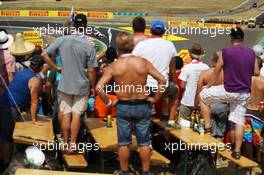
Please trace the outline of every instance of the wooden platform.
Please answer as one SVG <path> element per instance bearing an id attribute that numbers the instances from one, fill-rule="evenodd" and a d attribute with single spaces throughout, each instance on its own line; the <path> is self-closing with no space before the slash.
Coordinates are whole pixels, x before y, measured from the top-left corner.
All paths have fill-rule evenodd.
<path id="1" fill-rule="evenodd" d="M 118 147 L 117 142 L 118 144 L 117 133 L 117 128 L 115 119 L 113 120 L 112 125 L 114 125 L 110 128 L 108 128 L 107 129 L 106 124 L 102 119 L 103 118 L 89 118 L 84 121 L 87 128 L 94 139 L 96 143 L 98 143 L 101 150 L 102 151 L 117 151 Z M 131 150 L 136 150 L 137 148 L 137 144 L 135 136 L 133 136 L 132 139 L 132 144 L 130 147 Z"/>
<path id="2" fill-rule="evenodd" d="M 231 152 L 227 151 L 228 150 L 224 150 L 222 151 L 218 151 L 218 154 L 230 160 L 237 165 L 242 168 L 253 168 L 258 166 L 258 163 L 255 162 L 243 156 L 242 155 L 240 159 L 235 159 L 231 156 Z"/>
<path id="3" fill-rule="evenodd" d="M 50 142 L 54 142 L 54 137 L 52 121 L 51 119 L 41 119 L 46 123 L 42 126 L 38 126 L 33 124 L 32 121 L 20 122 L 16 122 L 14 131 L 13 136 L 14 142 L 17 143 L 26 144 L 30 145 L 38 143 L 44 144 Z"/>
<path id="4" fill-rule="evenodd" d="M 77 154 L 71 155 L 63 154 L 62 152 L 62 156 L 65 163 L 68 168 L 80 169 L 85 168 L 89 165 L 88 164 L 85 158 L 85 156 L 82 152 L 82 154 Z M 58 141 L 61 137 L 58 133 L 56 136 L 56 137 Z"/>
<path id="5" fill-rule="evenodd" d="M 20 168 L 16 171 L 15 175 L 107 175 L 107 174 L 91 173 L 83 173 L 73 172 L 57 171 L 44 170 L 28 169 L 24 169 Z"/>
<path id="6" fill-rule="evenodd" d="M 170 164 L 170 160 L 163 156 L 159 153 L 157 151 L 153 150 L 152 152 L 151 159 L 151 166 L 157 166 L 166 165 Z"/>

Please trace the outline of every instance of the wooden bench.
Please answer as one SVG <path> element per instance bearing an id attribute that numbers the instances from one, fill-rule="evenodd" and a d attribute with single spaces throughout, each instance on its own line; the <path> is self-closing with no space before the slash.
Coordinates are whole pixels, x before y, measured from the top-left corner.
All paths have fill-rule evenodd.
<path id="1" fill-rule="evenodd" d="M 243 156 L 242 155 L 240 159 L 236 159 L 231 156 L 231 152 L 230 152 L 227 150 L 223 150 L 221 151 L 216 152 L 223 157 L 231 161 L 235 164 L 243 169 L 248 169 L 250 170 L 250 174 L 251 174 L 252 168 L 259 166 L 257 165 L 259 164 Z M 237 174 L 237 171 L 236 172 Z"/>
<path id="2" fill-rule="evenodd" d="M 33 175 L 108 175 L 106 174 L 90 173 L 85 173 L 73 172 L 57 171 L 44 170 L 30 169 L 26 169 L 20 168 L 16 171 L 15 175 L 28 175 L 32 174 Z"/>
<path id="3" fill-rule="evenodd" d="M 79 169 L 86 168 L 88 165 L 87 160 L 86 162 L 85 155 L 82 153 L 78 154 L 70 155 L 66 154 L 62 154 L 62 157 L 67 167 L 71 169 Z M 61 135 L 59 134 L 56 135 L 57 140 L 60 140 L 61 139 Z"/>
<path id="4" fill-rule="evenodd" d="M 154 150 L 152 150 L 151 161 L 151 166 L 168 166 L 166 165 L 170 164 L 170 160 L 165 157 L 158 152 Z"/>

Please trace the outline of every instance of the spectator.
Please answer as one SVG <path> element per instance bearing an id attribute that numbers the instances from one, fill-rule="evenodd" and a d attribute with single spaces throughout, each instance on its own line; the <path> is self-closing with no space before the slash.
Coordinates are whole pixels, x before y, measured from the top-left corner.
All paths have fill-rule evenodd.
<path id="1" fill-rule="evenodd" d="M 201 113 L 205 120 L 205 133 L 211 132 L 211 124 L 210 119 L 211 115 L 211 111 L 209 106 L 213 103 L 225 102 L 229 103 L 230 107 L 229 120 L 233 127 L 231 129 L 235 136 L 235 146 L 232 155 L 235 159 L 240 159 L 241 155 L 240 151 L 243 139 L 244 128 L 246 107 L 250 95 L 251 87 L 251 76 L 259 74 L 259 69 L 254 51 L 252 49 L 248 48 L 243 45 L 244 37 L 244 33 L 241 28 L 235 27 L 237 28 L 232 29 L 230 34 L 232 47 L 223 49 L 220 54 L 219 59 L 215 68 L 213 77 L 212 77 L 207 86 L 209 88 L 205 88 L 200 92 L 201 104 Z M 224 75 L 224 85 L 212 86 L 212 85 L 219 75 L 223 69 Z"/>
<path id="2" fill-rule="evenodd" d="M 132 26 L 134 33 L 134 44 L 137 45 L 138 43 L 139 42 L 145 40 L 149 38 L 146 34 L 145 36 L 146 23 L 144 18 L 139 16 L 137 17 L 135 17 L 132 22 Z"/>
<path id="3" fill-rule="evenodd" d="M 95 69 L 97 67 L 96 52 L 94 48 L 89 44 L 84 34 L 85 29 L 87 25 L 87 17 L 83 14 L 79 14 L 75 16 L 74 25 L 76 29 L 76 32 L 57 38 L 42 54 L 45 60 L 50 66 L 54 68 L 60 73 L 61 70 L 54 62 L 50 60 L 48 54 L 55 56 L 58 50 L 61 56 L 62 66 L 62 76 L 59 82 L 58 89 L 60 92 L 60 110 L 63 114 L 62 126 L 64 141 L 69 145 L 67 150 L 66 148 L 65 153 L 74 153 L 78 150 L 75 150 L 77 141 L 77 137 L 79 132 L 80 126 L 80 120 L 81 114 L 86 111 L 87 103 L 87 97 L 90 90 L 90 97 L 95 95 L 94 87 L 95 89 L 95 80 L 96 76 Z M 68 142 L 69 135 L 71 140 Z"/>
<path id="4" fill-rule="evenodd" d="M 179 76 L 181 72 L 182 66 L 183 68 L 184 63 L 182 58 L 178 56 L 177 56 L 172 59 L 175 59 L 175 65 L 176 71 L 175 76 L 173 80 L 173 81 L 179 90 L 178 95 L 178 96 L 175 101 L 171 101 L 171 103 L 169 103 L 169 109 L 171 109 L 171 114 L 173 114 L 169 116 L 169 120 L 167 125 L 167 129 L 176 128 L 180 128 L 180 126 L 178 122 L 178 116 L 175 117 L 176 114 L 179 106 L 179 103 L 182 97 L 184 91 L 185 90 L 180 87 L 180 83 Z"/>
<path id="5" fill-rule="evenodd" d="M 246 124 L 249 126 L 250 130 L 245 131 L 244 138 L 244 144 L 245 156 L 251 159 L 253 159 L 253 145 L 257 148 L 256 151 L 258 160 L 260 160 L 259 158 L 260 154 L 259 153 L 260 141 L 261 135 L 260 137 L 260 132 L 264 126 L 264 116 L 263 112 L 261 112 L 259 108 L 260 106 L 260 102 L 264 100 L 264 77 L 260 76 L 254 76 L 253 78 L 252 76 L 251 93 L 249 102 L 247 106 L 246 117 Z M 257 57 L 258 61 L 259 68 L 263 67 L 262 66 L 262 61 L 260 57 Z"/>
<path id="6" fill-rule="evenodd" d="M 214 103 L 210 106 L 212 113 L 211 111 L 212 125 L 212 135 L 215 136 L 224 137 L 225 132 L 226 128 L 226 119 L 228 115 L 229 109 L 228 104 L 224 103 Z M 215 52 L 213 55 L 212 63 L 212 67 L 211 68 L 207 70 L 201 71 L 198 82 L 195 100 L 195 109 L 198 109 L 199 99 L 199 95 L 202 90 L 209 82 L 211 77 L 213 76 L 216 64 L 219 58 L 219 56 L 220 52 Z M 224 76 L 222 71 L 215 81 L 213 85 L 215 86 L 218 85 L 222 85 Z"/>
<path id="7" fill-rule="evenodd" d="M 190 55 L 192 59 L 192 62 L 191 62 L 185 66 L 183 68 L 180 75 L 179 74 L 179 78 L 181 81 L 181 88 L 185 89 L 184 92 L 179 109 L 179 115 L 180 119 L 191 120 L 191 115 L 193 110 L 197 110 L 195 109 L 194 108 L 195 97 L 199 76 L 201 71 L 210 69 L 209 68 L 205 63 L 204 64 L 201 60 L 204 56 L 205 52 L 203 48 L 202 48 L 200 44 L 193 44 L 191 48 L 189 49 Z"/>
<path id="8" fill-rule="evenodd" d="M 36 76 L 37 73 L 40 72 L 44 63 L 43 59 L 39 56 L 33 56 L 31 60 L 30 67 L 29 69 L 25 69 L 16 73 L 11 83 L 9 84 L 8 89 L 5 90 L 0 97 L 0 111 L 1 115 L 0 120 L 0 163 L 3 163 L 0 167 L 3 171 L 6 168 L 11 160 L 13 147 L 13 140 L 12 138 L 15 125 L 15 121 L 19 120 L 21 116 L 22 118 L 20 111 L 26 111 L 30 108 L 33 123 L 37 125 L 41 125 L 43 124 L 37 121 L 37 113 L 39 92 L 41 88 L 41 82 Z M 18 52 L 22 53 L 22 49 Z"/>
<path id="9" fill-rule="evenodd" d="M 264 77 L 264 50 L 262 46 L 258 44 L 258 45 L 253 46 L 253 48 L 252 48 L 255 52 L 256 56 L 258 56 L 262 59 L 263 63 L 261 67 L 262 67 L 260 70 L 260 76 Z"/>
<path id="10" fill-rule="evenodd" d="M 0 73 L 1 77 L 0 82 L 0 93 L 1 95 L 5 88 L 5 84 L 7 84 L 7 85 L 12 81 L 14 73 L 15 73 L 15 60 L 14 56 L 12 56 L 8 50 L 8 49 L 13 43 L 13 39 L 12 35 L 7 34 L 7 33 L 5 30 L 1 29 L 0 32 Z"/>
<path id="11" fill-rule="evenodd" d="M 149 102 L 154 103 L 162 96 L 161 89 L 165 85 L 166 81 L 162 75 L 155 69 L 149 61 L 132 55 L 131 52 L 134 46 L 132 36 L 126 33 L 119 33 L 116 40 L 119 57 L 119 59 L 112 64 L 110 66 L 97 84 L 96 89 L 98 94 L 107 106 L 113 106 L 117 103 L 117 110 L 118 152 L 121 170 L 122 171 L 117 171 L 113 174 L 130 174 L 128 172 L 129 150 L 129 146 L 132 142 L 132 123 L 134 121 L 137 140 L 137 142 L 140 148 L 140 155 L 143 168 L 143 175 L 151 174 L 150 172 L 150 158 L 151 154 L 150 147 L 150 135 L 151 115 L 151 111 Z M 112 101 L 107 96 L 101 88 L 104 86 L 113 78 L 118 86 L 127 87 L 141 87 L 142 90 L 138 90 L 134 88 L 127 90 L 127 88 L 121 90 L 116 93 L 118 100 Z M 157 81 L 157 92 L 154 97 L 148 97 L 148 93 L 145 87 L 148 73 Z"/>
<path id="12" fill-rule="evenodd" d="M 172 82 L 175 75 L 175 59 L 172 59 L 177 53 L 173 43 L 162 38 L 165 32 L 165 25 L 163 21 L 158 20 L 154 20 L 151 25 L 151 30 L 152 38 L 144 41 L 139 42 L 134 49 L 132 53 L 133 55 L 141 57 L 146 59 L 153 64 L 154 67 L 164 76 L 167 81 L 166 85 L 167 89 L 166 90 L 165 95 L 171 94 L 169 97 L 169 103 L 173 103 L 176 99 L 178 90 L 174 83 L 170 83 L 169 84 L 169 79 Z M 154 77 L 148 76 L 147 83 L 147 85 L 152 93 L 155 93 L 157 86 L 157 81 L 152 78 Z M 175 116 L 175 114 L 173 114 L 171 109 L 169 109 L 169 116 Z M 168 69 L 169 71 L 169 75 L 171 76 L 168 76 Z M 171 85 L 170 87 L 168 86 Z"/>

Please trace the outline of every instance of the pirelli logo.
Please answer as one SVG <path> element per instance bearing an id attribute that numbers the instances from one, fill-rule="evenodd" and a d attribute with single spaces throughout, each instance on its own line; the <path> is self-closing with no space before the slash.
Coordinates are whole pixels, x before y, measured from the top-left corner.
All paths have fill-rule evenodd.
<path id="1" fill-rule="evenodd" d="M 49 11 L 29 11 L 29 16 L 45 16 L 43 17 L 47 16 L 48 18 L 49 14 Z"/>
<path id="2" fill-rule="evenodd" d="M 0 12 L 1 16 L 20 16 L 20 11 L 16 10 L 1 10 L 1 14 Z"/>
<path id="3" fill-rule="evenodd" d="M 108 13 L 103 13 L 97 12 L 99 13 L 93 12 L 88 12 L 87 15 L 88 18 L 103 18 L 107 19 L 108 17 Z"/>

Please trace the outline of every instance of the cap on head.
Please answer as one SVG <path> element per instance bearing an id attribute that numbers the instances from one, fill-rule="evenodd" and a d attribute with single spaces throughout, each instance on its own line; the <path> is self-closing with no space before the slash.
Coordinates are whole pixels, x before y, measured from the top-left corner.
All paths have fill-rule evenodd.
<path id="1" fill-rule="evenodd" d="M 40 68 L 44 65 L 45 61 L 44 61 L 43 57 L 42 57 L 39 55 L 33 55 L 30 61 L 30 66 L 34 68 Z"/>
<path id="2" fill-rule="evenodd" d="M 258 56 L 262 56 L 264 54 L 264 50 L 262 46 L 258 44 L 256 45 L 254 45 L 252 49 L 253 49 L 257 57 Z"/>
<path id="3" fill-rule="evenodd" d="M 205 51 L 200 44 L 194 43 L 190 49 L 189 50 L 190 54 L 193 59 L 200 59 L 204 56 L 205 52 Z"/>
<path id="4" fill-rule="evenodd" d="M 155 31 L 158 30 L 165 30 L 165 23 L 163 21 L 159 20 L 154 20 L 153 22 L 152 20 L 151 26 L 151 30 Z"/>
<path id="5" fill-rule="evenodd" d="M 86 15 L 79 13 L 81 14 L 78 14 L 76 15 L 74 20 L 74 24 L 77 26 L 85 27 L 87 24 L 87 19 Z"/>
<path id="6" fill-rule="evenodd" d="M 238 27 L 231 29 L 231 31 L 230 35 L 231 39 L 242 40 L 244 39 L 244 33 L 242 29 Z"/>

